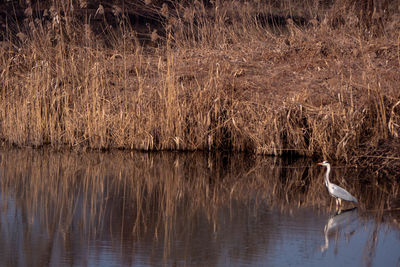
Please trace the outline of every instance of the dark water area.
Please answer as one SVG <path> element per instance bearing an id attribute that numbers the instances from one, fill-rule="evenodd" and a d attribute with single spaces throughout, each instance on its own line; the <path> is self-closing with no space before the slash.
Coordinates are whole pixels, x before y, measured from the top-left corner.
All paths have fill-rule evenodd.
<path id="1" fill-rule="evenodd" d="M 281 159 L 257 157 L 244 154 L 171 153 L 136 153 L 122 152 L 98 153 L 52 152 L 45 150 L 9 150 L 0 152 L 0 266 L 230 266 L 400 266 L 400 211 L 398 207 L 398 184 L 394 179 L 383 182 L 375 181 L 373 175 L 338 166 L 333 168 L 331 180 L 344 187 L 358 198 L 360 205 L 356 208 L 347 202 L 340 213 L 336 211 L 334 198 L 330 197 L 323 182 L 324 169 L 307 159 L 299 159 L 289 162 Z"/>

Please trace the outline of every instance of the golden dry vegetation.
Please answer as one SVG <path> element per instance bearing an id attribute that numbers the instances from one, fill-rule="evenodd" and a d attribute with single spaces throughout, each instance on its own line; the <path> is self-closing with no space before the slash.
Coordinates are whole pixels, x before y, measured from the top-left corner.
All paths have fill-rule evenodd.
<path id="1" fill-rule="evenodd" d="M 385 165 L 398 159 L 398 136 L 400 132 L 400 34 L 399 4 L 375 1 L 340 0 L 334 1 L 289 1 L 279 4 L 272 1 L 222 1 L 208 2 L 128 1 L 112 5 L 70 0 L 58 3 L 19 1 L 23 11 L 22 19 L 15 23 L 10 15 L 2 24 L 4 30 L 0 50 L 0 137 L 4 144 L 38 147 L 42 146 L 99 149 L 117 148 L 147 150 L 217 150 L 248 151 L 260 154 L 281 155 L 288 153 L 370 164 L 371 159 L 385 159 Z M 140 23 L 143 17 L 155 23 Z M 146 14 L 139 17 L 137 9 Z M 137 19 L 132 23 L 131 15 Z"/>

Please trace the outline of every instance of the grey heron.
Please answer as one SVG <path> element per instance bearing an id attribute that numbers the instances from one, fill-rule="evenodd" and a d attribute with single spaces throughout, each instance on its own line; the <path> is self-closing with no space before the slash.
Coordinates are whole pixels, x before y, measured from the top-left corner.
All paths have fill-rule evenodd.
<path id="1" fill-rule="evenodd" d="M 325 166 L 327 169 L 325 175 L 325 184 L 331 196 L 335 197 L 336 201 L 336 208 L 338 207 L 338 203 L 340 207 L 341 205 L 341 201 L 343 200 L 351 202 L 358 203 L 357 199 L 348 192 L 348 191 L 341 187 L 332 183 L 329 181 L 329 177 L 331 169 L 330 165 L 328 161 L 324 161 L 320 163 L 317 164 L 320 165 Z"/>

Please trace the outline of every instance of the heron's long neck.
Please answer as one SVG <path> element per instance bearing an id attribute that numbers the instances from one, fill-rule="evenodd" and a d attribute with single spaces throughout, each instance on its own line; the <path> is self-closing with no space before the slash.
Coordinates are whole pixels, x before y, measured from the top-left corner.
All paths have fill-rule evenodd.
<path id="1" fill-rule="evenodd" d="M 329 177 L 331 169 L 330 165 L 325 166 L 327 167 L 327 169 L 325 175 L 325 181 L 327 187 L 330 183 L 329 178 Z"/>

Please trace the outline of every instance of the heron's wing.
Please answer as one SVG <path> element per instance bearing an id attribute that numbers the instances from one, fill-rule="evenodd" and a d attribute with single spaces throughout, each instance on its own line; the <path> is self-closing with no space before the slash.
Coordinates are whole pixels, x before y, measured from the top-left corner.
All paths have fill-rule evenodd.
<path id="1" fill-rule="evenodd" d="M 329 190 L 331 194 L 335 197 L 340 198 L 347 201 L 357 202 L 356 198 L 353 196 L 347 191 L 341 187 L 334 184 L 330 184 L 330 190 Z"/>

